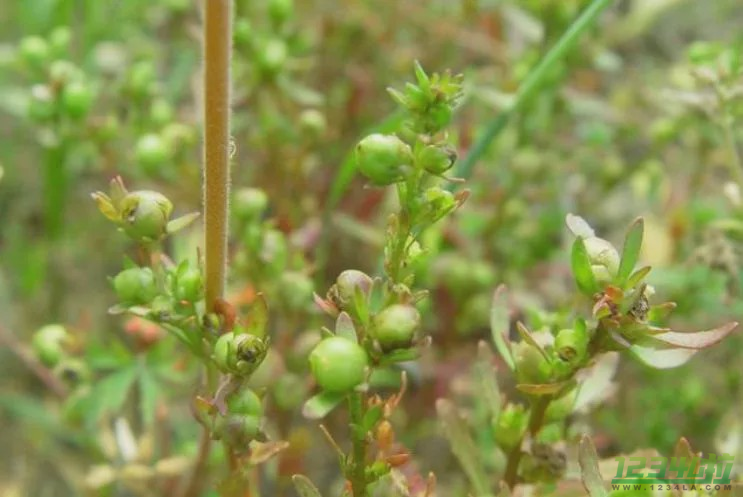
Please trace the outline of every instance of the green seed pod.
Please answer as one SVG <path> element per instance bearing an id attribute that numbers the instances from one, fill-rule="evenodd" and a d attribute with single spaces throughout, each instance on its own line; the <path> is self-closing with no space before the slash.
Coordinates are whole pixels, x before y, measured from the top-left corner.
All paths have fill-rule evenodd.
<path id="1" fill-rule="evenodd" d="M 85 84 L 81 82 L 71 82 L 64 87 L 62 94 L 62 109 L 66 115 L 73 119 L 79 119 L 87 115 L 93 102 L 93 94 L 90 88 Z"/>
<path id="2" fill-rule="evenodd" d="M 229 413 L 233 414 L 254 416 L 259 418 L 263 416 L 263 407 L 261 399 L 251 388 L 242 387 L 237 391 L 227 397 L 227 405 Z"/>
<path id="3" fill-rule="evenodd" d="M 400 304 L 394 304 L 384 309 L 373 318 L 373 325 L 370 331 L 372 337 L 378 341 L 384 351 L 409 347 L 420 324 L 421 317 L 417 309 L 413 306 Z"/>
<path id="4" fill-rule="evenodd" d="M 204 290 L 203 278 L 200 270 L 195 268 L 189 268 L 176 275 L 174 286 L 174 294 L 176 299 L 180 301 L 197 302 L 203 298 Z"/>
<path id="5" fill-rule="evenodd" d="M 302 131 L 311 138 L 316 138 L 323 135 L 327 128 L 327 122 L 324 114 L 318 110 L 314 109 L 306 109 L 300 114 L 299 119 L 300 126 Z"/>
<path id="6" fill-rule="evenodd" d="M 35 354 L 44 365 L 48 367 L 55 367 L 65 356 L 64 345 L 69 339 L 69 335 L 65 327 L 59 324 L 49 324 L 42 327 L 36 331 L 32 339 L 32 347 Z"/>
<path id="7" fill-rule="evenodd" d="M 314 348 L 309 357 L 310 367 L 315 380 L 323 390 L 340 393 L 348 392 L 364 381 L 365 373 L 368 363 L 367 355 L 364 349 L 356 343 L 343 337 L 334 336 L 324 339 Z"/>
<path id="8" fill-rule="evenodd" d="M 244 221 L 251 221 L 263 215 L 268 205 L 268 196 L 262 189 L 245 187 L 239 189 L 235 192 L 232 204 L 233 211 L 238 218 Z"/>
<path id="9" fill-rule="evenodd" d="M 293 14 L 294 10 L 294 4 L 293 0 L 269 0 L 268 5 L 268 12 L 271 20 L 275 25 L 280 26 L 286 22 Z"/>
<path id="10" fill-rule="evenodd" d="M 520 442 L 527 428 L 528 422 L 528 415 L 523 405 L 509 403 L 500 413 L 493 424 L 493 434 L 496 441 L 500 447 L 507 451 L 511 449 Z"/>
<path id="11" fill-rule="evenodd" d="M 126 233 L 135 240 L 141 242 L 152 242 L 161 240 L 167 233 L 167 226 L 173 207 L 171 202 L 163 195 L 158 192 L 145 190 L 128 193 L 121 201 L 120 208 L 123 228 Z"/>
<path id="12" fill-rule="evenodd" d="M 247 451 L 251 441 L 253 441 L 260 432 L 260 426 L 261 420 L 259 417 L 248 415 L 229 414 L 225 416 L 218 416 L 215 420 L 213 434 L 214 438 L 218 440 L 222 440 L 232 448 L 239 451 Z"/>
<path id="13" fill-rule="evenodd" d="M 154 173 L 162 166 L 168 163 L 172 156 L 172 150 L 161 136 L 151 133 L 143 136 L 138 140 L 135 146 L 135 158 L 138 164 L 147 172 Z"/>
<path id="14" fill-rule="evenodd" d="M 219 337 L 214 347 L 214 360 L 222 372 L 245 377 L 250 375 L 262 362 L 266 355 L 268 350 L 267 343 L 259 337 L 244 333 L 237 334 L 233 332 L 228 332 Z"/>
<path id="15" fill-rule="evenodd" d="M 412 153 L 410 147 L 394 135 L 372 134 L 361 140 L 356 148 L 355 153 L 358 168 L 361 173 L 375 185 L 383 186 L 388 185 L 404 180 L 405 176 L 405 168 L 412 164 Z"/>
<path id="16" fill-rule="evenodd" d="M 27 113 L 29 118 L 36 122 L 43 122 L 51 120 L 54 116 L 56 112 L 56 103 L 54 95 L 51 90 L 47 85 L 39 84 L 31 87 L 30 98 L 28 102 Z"/>
<path id="17" fill-rule="evenodd" d="M 28 66 L 37 69 L 42 67 L 49 61 L 51 52 L 48 43 L 42 38 L 38 36 L 29 36 L 22 39 L 19 44 L 18 51 L 19 59 Z"/>
<path id="18" fill-rule="evenodd" d="M 312 301 L 314 286 L 312 279 L 305 274 L 297 271 L 288 271 L 281 274 L 278 281 L 278 291 L 280 300 L 291 310 L 300 310 L 306 308 Z"/>
<path id="19" fill-rule="evenodd" d="M 150 107 L 150 119 L 155 126 L 160 127 L 164 126 L 172 121 L 174 116 L 174 111 L 172 106 L 167 100 L 160 98 L 153 101 Z"/>
<path id="20" fill-rule="evenodd" d="M 153 271 L 149 268 L 142 268 L 138 267 L 124 270 L 117 275 L 112 282 L 116 293 L 121 303 L 130 305 L 147 304 L 151 302 L 159 293 Z"/>
<path id="21" fill-rule="evenodd" d="M 523 341 L 514 345 L 513 350 L 516 369 L 516 373 L 519 383 L 528 384 L 541 384 L 550 382 L 553 372 L 553 367 L 537 348 Z"/>
<path id="22" fill-rule="evenodd" d="M 583 240 L 587 252 L 591 263 L 595 279 L 600 283 L 608 283 L 615 277 L 619 267 L 620 261 L 620 255 L 614 246 L 606 240 L 596 237 L 590 237 Z"/>
<path id="23" fill-rule="evenodd" d="M 367 296 L 371 290 L 373 283 L 373 279 L 361 271 L 355 270 L 345 270 L 337 277 L 336 282 L 331 288 L 328 293 L 328 298 L 343 310 L 353 304 L 356 292 L 359 291 L 362 295 Z"/>
<path id="24" fill-rule="evenodd" d="M 67 55 L 69 51 L 72 37 L 71 29 L 66 26 L 59 26 L 52 31 L 49 36 L 49 46 L 54 57 L 63 57 Z"/>
<path id="25" fill-rule="evenodd" d="M 272 78 L 279 73 L 286 63 L 289 54 L 286 43 L 281 38 L 271 38 L 265 42 L 261 49 L 256 54 L 256 62 L 262 73 L 269 78 Z"/>
<path id="26" fill-rule="evenodd" d="M 417 163 L 427 171 L 432 174 L 440 175 L 452 168 L 457 158 L 457 152 L 452 146 L 445 144 L 443 145 L 430 145 L 423 148 L 419 153 L 417 159 Z"/>
<path id="27" fill-rule="evenodd" d="M 565 329 L 559 331 L 555 338 L 554 348 L 558 356 L 561 360 L 571 364 L 576 364 L 583 360 L 585 356 L 588 343 L 588 337 L 584 328 L 579 327 L 575 328 Z"/>

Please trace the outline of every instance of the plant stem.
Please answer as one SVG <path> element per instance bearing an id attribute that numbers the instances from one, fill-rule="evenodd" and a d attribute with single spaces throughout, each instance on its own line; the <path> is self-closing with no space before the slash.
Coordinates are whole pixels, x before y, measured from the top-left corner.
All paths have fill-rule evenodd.
<path id="1" fill-rule="evenodd" d="M 364 415 L 364 397 L 362 393 L 354 392 L 349 397 L 349 404 L 352 428 L 352 462 L 348 472 L 347 477 L 351 483 L 353 497 L 367 497 L 366 466 L 366 452 L 367 444 L 365 436 L 358 427 L 362 426 Z"/>
<path id="2" fill-rule="evenodd" d="M 537 398 L 533 403 L 530 412 L 528 427 L 528 432 L 532 438 L 539 432 L 544 422 L 544 419 L 547 408 L 552 400 L 550 396 L 545 395 Z M 504 481 L 512 490 L 516 484 L 518 476 L 518 467 L 523 453 L 521 449 L 523 437 L 514 447 L 508 455 L 506 469 L 504 475 Z"/>
<path id="3" fill-rule="evenodd" d="M 223 296 L 226 270 L 228 225 L 228 204 L 230 183 L 229 154 L 230 100 L 230 71 L 232 28 L 232 0 L 206 0 L 205 5 L 204 47 L 204 171 L 205 265 L 206 271 L 205 282 L 206 303 L 208 309 L 212 310 L 216 301 Z"/>
<path id="4" fill-rule="evenodd" d="M 459 165 L 456 177 L 468 178 L 471 174 L 475 164 L 487 150 L 490 144 L 506 126 L 512 117 L 528 103 L 542 85 L 546 78 L 555 67 L 575 45 L 585 31 L 594 24 L 599 14 L 611 4 L 613 0 L 594 0 L 570 26 L 552 48 L 529 74 L 520 87 L 512 103 L 486 125 L 485 129 L 478 138 L 463 161 Z"/>

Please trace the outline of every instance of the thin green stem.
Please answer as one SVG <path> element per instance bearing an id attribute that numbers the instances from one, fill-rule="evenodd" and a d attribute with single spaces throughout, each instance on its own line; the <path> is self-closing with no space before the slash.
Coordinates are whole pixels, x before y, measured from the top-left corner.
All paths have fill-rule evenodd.
<path id="1" fill-rule="evenodd" d="M 528 432 L 532 437 L 536 436 L 542 427 L 547 409 L 552 399 L 550 396 L 539 396 L 532 404 L 528 425 Z M 511 489 L 516 485 L 518 477 L 518 468 L 523 453 L 521 448 L 523 437 L 514 447 L 508 455 L 506 469 L 504 475 L 504 480 Z"/>
<path id="2" fill-rule="evenodd" d="M 557 42 L 525 79 L 511 104 L 486 125 L 484 130 L 473 145 L 465 159 L 459 165 L 456 177 L 468 178 L 471 174 L 475 164 L 487 150 L 492 141 L 496 138 L 509 122 L 511 118 L 527 104 L 540 88 L 549 74 L 555 67 L 575 45 L 585 31 L 594 24 L 600 13 L 604 11 L 612 2 L 612 0 L 594 0 L 571 25 Z"/>
<path id="3" fill-rule="evenodd" d="M 228 205 L 230 184 L 229 151 L 230 121 L 230 71 L 232 28 L 232 0 L 208 0 L 205 4 L 204 49 L 204 191 L 206 298 L 207 307 L 213 310 L 215 302 L 223 296 L 226 271 L 228 227 Z"/>
<path id="4" fill-rule="evenodd" d="M 367 443 L 365 435 L 358 427 L 362 425 L 365 412 L 364 405 L 365 405 L 363 393 L 353 392 L 349 397 L 349 405 L 352 427 L 352 458 L 350 467 L 348 468 L 347 477 L 351 484 L 353 497 L 367 497 L 366 467 L 366 457 Z"/>

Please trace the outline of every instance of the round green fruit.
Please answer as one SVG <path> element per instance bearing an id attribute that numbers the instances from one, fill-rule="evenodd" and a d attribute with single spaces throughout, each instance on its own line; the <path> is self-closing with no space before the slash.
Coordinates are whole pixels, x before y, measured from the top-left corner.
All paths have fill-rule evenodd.
<path id="1" fill-rule="evenodd" d="M 361 346 L 354 342 L 342 337 L 335 336 L 324 339 L 314 348 L 309 357 L 310 367 L 315 380 L 323 390 L 340 393 L 347 392 L 363 382 L 368 364 L 367 354 Z"/>
<path id="2" fill-rule="evenodd" d="M 387 351 L 402 348 L 409 347 L 420 324 L 420 314 L 414 306 L 399 304 L 388 306 L 374 317 L 371 334 L 379 343 L 383 350 Z"/>
<path id="3" fill-rule="evenodd" d="M 127 269 L 119 273 L 113 280 L 113 285 L 116 293 L 120 301 L 125 304 L 146 304 L 152 301 L 158 294 L 157 286 L 154 274 L 150 268 L 138 268 Z"/>
<path id="4" fill-rule="evenodd" d="M 393 135 L 371 134 L 364 138 L 356 147 L 355 154 L 358 168 L 361 173 L 374 184 L 380 186 L 389 185 L 401 181 L 405 178 L 405 168 L 412 163 L 412 152 L 409 146 L 397 137 Z"/>

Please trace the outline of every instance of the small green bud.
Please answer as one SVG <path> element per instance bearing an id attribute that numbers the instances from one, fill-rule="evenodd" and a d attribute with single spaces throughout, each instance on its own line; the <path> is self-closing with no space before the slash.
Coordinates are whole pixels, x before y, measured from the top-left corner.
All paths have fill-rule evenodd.
<path id="1" fill-rule="evenodd" d="M 412 164 L 412 153 L 410 147 L 397 137 L 393 135 L 371 134 L 363 139 L 358 144 L 355 151 L 357 165 L 360 172 L 375 185 L 383 186 L 392 184 L 401 181 L 405 178 L 405 168 Z"/>
<path id="2" fill-rule="evenodd" d="M 452 168 L 457 158 L 457 152 L 451 145 L 428 145 L 421 150 L 417 158 L 418 164 L 431 174 L 440 175 Z"/>
<path id="3" fill-rule="evenodd" d="M 608 283 L 615 277 L 619 267 L 620 261 L 620 255 L 614 246 L 608 241 L 598 237 L 590 237 L 583 240 L 587 252 L 591 263 L 594 276 L 599 283 Z"/>
<path id="4" fill-rule="evenodd" d="M 173 120 L 174 113 L 173 108 L 167 100 L 161 98 L 153 101 L 150 107 L 150 119 L 155 126 L 161 127 L 167 124 Z"/>
<path id="5" fill-rule="evenodd" d="M 268 5 L 268 12 L 272 21 L 275 25 L 279 26 L 286 22 L 293 14 L 294 10 L 294 4 L 293 0 L 269 0 Z"/>
<path id="6" fill-rule="evenodd" d="M 256 54 L 256 62 L 263 73 L 269 77 L 275 76 L 284 66 L 288 58 L 288 49 L 286 43 L 281 38 L 270 38 Z"/>
<path id="7" fill-rule="evenodd" d="M 583 360 L 586 353 L 588 342 L 588 338 L 584 329 L 580 328 L 575 329 L 564 329 L 559 331 L 555 338 L 554 344 L 554 348 L 558 356 L 561 360 L 571 364 L 576 364 Z"/>
<path id="8" fill-rule="evenodd" d="M 44 122 L 53 118 L 56 111 L 56 104 L 54 96 L 51 90 L 47 85 L 38 84 L 31 87 L 30 98 L 28 102 L 27 113 L 30 119 L 37 122 Z"/>
<path id="9" fill-rule="evenodd" d="M 267 343 L 262 339 L 253 335 L 242 333 L 229 332 L 220 336 L 214 347 L 214 360 L 222 372 L 234 374 L 240 376 L 249 376 L 262 362 L 266 355 L 268 350 Z"/>
<path id="10" fill-rule="evenodd" d="M 83 76 L 82 72 L 76 65 L 69 61 L 65 60 L 55 60 L 49 67 L 49 76 L 52 84 L 57 86 L 62 87 L 74 81 L 78 81 L 82 80 Z"/>
<path id="11" fill-rule="evenodd" d="M 312 279 L 303 273 L 295 271 L 288 271 L 282 273 L 279 278 L 278 285 L 279 297 L 289 310 L 300 310 L 306 308 L 308 304 L 312 301 L 314 286 Z"/>
<path id="12" fill-rule="evenodd" d="M 32 341 L 32 347 L 35 354 L 44 365 L 48 367 L 54 367 L 64 358 L 65 354 L 64 348 L 65 342 L 69 340 L 69 335 L 65 327 L 59 324 L 49 324 L 42 327 L 35 332 Z"/>
<path id="13" fill-rule="evenodd" d="M 500 413 L 493 424 L 494 438 L 501 448 L 507 451 L 516 446 L 522 439 L 528 424 L 528 416 L 523 405 L 509 403 Z"/>
<path id="14" fill-rule="evenodd" d="M 93 93 L 87 85 L 81 82 L 71 82 L 63 88 L 62 95 L 62 107 L 66 115 L 73 119 L 79 119 L 85 116 L 90 110 L 93 100 Z"/>
<path id="15" fill-rule="evenodd" d="M 121 202 L 120 209 L 123 229 L 132 238 L 141 242 L 151 242 L 161 240 L 167 233 L 167 226 L 173 207 L 171 202 L 163 195 L 158 192 L 145 190 L 128 193 Z"/>
<path id="16" fill-rule="evenodd" d="M 323 390 L 341 393 L 349 391 L 364 381 L 365 373 L 368 363 L 367 355 L 364 349 L 356 343 L 343 337 L 335 336 L 324 339 L 315 346 L 309 357 L 310 367 L 315 380 Z"/>
<path id="17" fill-rule="evenodd" d="M 120 301 L 124 304 L 146 304 L 151 302 L 159 293 L 153 271 L 149 268 L 144 268 L 138 267 L 124 270 L 117 275 L 112 282 L 116 293 Z"/>
<path id="18" fill-rule="evenodd" d="M 260 433 L 260 425 L 261 421 L 260 417 L 248 415 L 229 414 L 225 416 L 218 416 L 215 420 L 213 434 L 215 439 L 223 441 L 235 450 L 244 451 L 248 450 L 249 443 Z"/>
<path id="19" fill-rule="evenodd" d="M 50 49 L 48 43 L 42 38 L 38 36 L 29 36 L 22 39 L 19 44 L 18 53 L 20 60 L 25 64 L 36 69 L 43 67 L 50 59 Z"/>
<path id="20" fill-rule="evenodd" d="M 55 57 L 63 57 L 69 52 L 72 36 L 70 28 L 66 26 L 58 26 L 49 34 L 49 44 L 52 52 Z"/>
<path id="21" fill-rule="evenodd" d="M 137 141 L 135 148 L 135 156 L 137 163 L 141 165 L 147 172 L 154 172 L 169 161 L 172 155 L 171 150 L 167 143 L 157 134 L 151 133 L 143 136 Z"/>
<path id="22" fill-rule="evenodd" d="M 312 138 L 316 138 L 323 135 L 327 128 L 327 122 L 324 114 L 318 110 L 314 109 L 308 109 L 301 112 L 299 120 L 301 130 Z"/>
<path id="23" fill-rule="evenodd" d="M 260 398 L 252 389 L 245 387 L 241 387 L 237 392 L 233 392 L 227 399 L 227 405 L 229 413 L 233 414 L 254 416 L 260 418 L 263 414 L 263 406 Z"/>
<path id="24" fill-rule="evenodd" d="M 245 187 L 239 189 L 235 192 L 232 204 L 233 211 L 238 218 L 245 221 L 249 221 L 257 218 L 263 214 L 268 205 L 268 196 L 263 190 L 256 188 Z"/>
<path id="25" fill-rule="evenodd" d="M 420 324 L 421 317 L 417 309 L 413 306 L 400 304 L 394 304 L 384 309 L 373 318 L 373 326 L 370 332 L 373 337 L 378 341 L 384 351 L 388 351 L 401 348 L 409 347 Z"/>
<path id="26" fill-rule="evenodd" d="M 204 288 L 203 278 L 200 270 L 195 268 L 189 268 L 184 271 L 178 273 L 175 280 L 174 291 L 175 298 L 180 301 L 196 302 L 203 298 Z"/>
<path id="27" fill-rule="evenodd" d="M 517 376 L 519 383 L 528 384 L 541 384 L 549 382 L 553 373 L 553 369 L 550 363 L 537 348 L 526 342 L 522 341 L 515 344 L 513 348 Z"/>
<path id="28" fill-rule="evenodd" d="M 337 277 L 336 282 L 331 288 L 328 293 L 328 298 L 337 306 L 342 310 L 353 304 L 357 290 L 363 295 L 368 295 L 371 290 L 373 283 L 373 279 L 361 271 L 355 270 L 345 270 Z"/>

